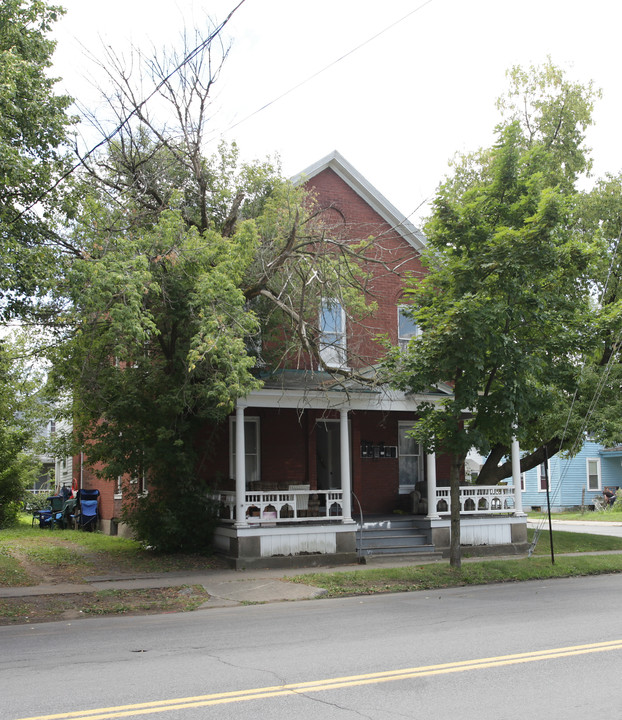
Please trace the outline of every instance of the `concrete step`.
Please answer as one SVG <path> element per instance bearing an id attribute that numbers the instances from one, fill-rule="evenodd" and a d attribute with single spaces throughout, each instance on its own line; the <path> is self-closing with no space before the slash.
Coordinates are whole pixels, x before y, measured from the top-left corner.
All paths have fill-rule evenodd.
<path id="1" fill-rule="evenodd" d="M 361 564 L 374 565 L 381 565 L 385 564 L 390 565 L 395 563 L 414 564 L 428 562 L 437 562 L 443 560 L 442 552 L 432 550 L 427 552 L 383 554 L 362 555 L 360 559 Z"/>
<path id="2" fill-rule="evenodd" d="M 379 532 L 372 533 L 364 532 L 362 538 L 362 546 L 380 547 L 390 545 L 401 544 L 407 546 L 417 546 L 427 544 L 427 538 L 424 534 L 412 532 L 410 534 L 401 531 L 393 533 Z M 359 542 L 362 537 L 359 534 Z"/>
<path id="3" fill-rule="evenodd" d="M 414 527 L 412 518 L 406 517 L 398 517 L 394 518 L 390 518 L 364 520 L 363 525 L 363 531 L 387 530 L 408 528 L 412 528 Z"/>
<path id="4" fill-rule="evenodd" d="M 389 555 L 408 554 L 417 555 L 428 552 L 434 552 L 435 550 L 434 546 L 430 544 L 425 545 L 415 546 L 393 545 L 395 546 L 374 547 L 362 547 L 360 553 L 362 555 Z"/>
<path id="5" fill-rule="evenodd" d="M 435 554 L 434 546 L 429 543 L 427 536 L 414 526 L 413 518 L 408 516 L 366 517 L 361 527 L 357 533 L 357 549 L 360 555 L 368 558 L 374 556 L 387 556 L 394 558 L 410 554 L 420 557 L 424 554 Z"/>

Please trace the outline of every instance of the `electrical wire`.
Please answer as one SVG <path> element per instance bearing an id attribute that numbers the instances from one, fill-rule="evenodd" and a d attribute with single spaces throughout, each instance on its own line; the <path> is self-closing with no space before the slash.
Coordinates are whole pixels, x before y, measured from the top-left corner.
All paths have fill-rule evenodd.
<path id="1" fill-rule="evenodd" d="M 575 455 L 583 444 L 586 432 L 590 421 L 595 412 L 614 364 L 615 352 L 612 352 L 596 387 L 587 412 L 584 416 L 583 421 L 572 446 L 570 450 L 570 456 Z M 607 276 L 600 297 L 600 304 L 604 300 L 609 281 L 613 272 L 622 235 L 622 226 L 612 250 Z M 565 478 L 570 469 L 570 463 L 566 462 L 563 467 L 554 489 L 549 488 L 551 499 L 556 500 L 560 493 Z M 560 452 L 571 417 L 573 411 L 578 388 L 576 388 L 572 403 L 568 414 L 564 431 L 560 443 L 558 453 Z M 545 519 L 541 518 L 536 527 L 529 554 L 531 555 L 544 524 Z M 620 347 L 622 340 L 622 329 L 613 342 L 613 348 Z M 550 485 L 550 471 L 548 475 Z"/>
<path id="2" fill-rule="evenodd" d="M 80 162 L 76 163 L 60 176 L 53 184 L 48 187 L 29 205 L 21 210 L 8 224 L 13 224 L 29 212 L 51 192 L 69 177 L 97 150 L 111 140 L 126 126 L 129 121 L 161 88 L 168 81 L 199 53 L 219 34 L 239 8 L 244 4 L 245 0 L 241 0 L 229 13 L 219 26 L 212 31 L 209 36 L 196 47 L 170 72 L 168 76 L 161 80 L 151 93 L 146 97 L 108 134 L 81 157 Z M 271 106 L 356 52 L 421 10 L 435 0 L 426 0 L 421 4 L 399 19 L 395 21 L 316 72 L 224 130 L 221 135 L 225 134 Z"/>
<path id="3" fill-rule="evenodd" d="M 330 63 L 293 86 L 281 94 L 225 129 L 222 134 L 224 134 L 235 128 L 289 95 L 298 89 L 330 69 L 384 34 L 424 8 L 435 0 L 426 0 L 422 4 L 415 8 L 399 19 L 395 21 Z"/>
<path id="4" fill-rule="evenodd" d="M 112 140 L 128 123 L 157 93 L 165 84 L 187 64 L 211 43 L 214 38 L 218 36 L 231 19 L 234 14 L 247 0 L 241 0 L 227 16 L 203 41 L 187 54 L 177 66 L 155 86 L 153 90 L 142 100 L 132 110 L 117 126 L 96 144 L 80 157 L 80 162 L 76 163 L 57 178 L 55 182 L 49 186 L 30 204 L 22 209 L 13 219 L 9 220 L 7 224 L 13 224 L 20 220 L 25 214 L 29 212 L 51 192 L 69 177 L 92 155 L 101 147 Z"/>

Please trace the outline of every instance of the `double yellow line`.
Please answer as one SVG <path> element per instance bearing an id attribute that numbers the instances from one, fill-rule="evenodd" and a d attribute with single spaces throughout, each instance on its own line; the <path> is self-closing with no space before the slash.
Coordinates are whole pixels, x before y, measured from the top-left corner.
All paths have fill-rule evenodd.
<path id="1" fill-rule="evenodd" d="M 288 695 L 313 693 L 372 684 L 498 667 L 517 664 L 543 661 L 592 653 L 622 650 L 622 640 L 613 640 L 605 642 L 565 647 L 539 651 L 426 666 L 374 673 L 245 690 L 142 703 L 63 713 L 34 716 L 18 720 L 105 720 L 164 712 L 172 710 L 188 709 L 253 700 L 258 700 Z"/>

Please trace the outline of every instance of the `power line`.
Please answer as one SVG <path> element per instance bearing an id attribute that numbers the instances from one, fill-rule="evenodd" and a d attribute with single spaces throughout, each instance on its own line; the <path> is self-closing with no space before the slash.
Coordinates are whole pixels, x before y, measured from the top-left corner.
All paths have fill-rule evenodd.
<path id="1" fill-rule="evenodd" d="M 427 0 L 420 5 L 367 39 L 327 65 L 296 84 L 275 98 L 228 127 L 220 134 L 223 135 L 230 131 L 279 101 L 336 65 L 378 38 L 416 13 L 432 2 L 434 0 Z"/>
<path id="2" fill-rule="evenodd" d="M 20 211 L 9 223 L 13 224 L 34 208 L 38 203 L 76 171 L 83 163 L 87 159 L 101 147 L 112 140 L 128 123 L 157 93 L 169 80 L 211 43 L 213 39 L 217 37 L 227 24 L 238 9 L 243 5 L 246 0 L 241 0 L 220 24 L 198 45 L 189 53 L 181 61 L 167 76 L 163 78 L 145 98 L 137 104 L 127 116 L 109 133 L 100 141 L 92 147 L 81 157 L 80 162 L 76 163 L 58 177 L 56 181 L 45 189 L 32 203 Z"/>

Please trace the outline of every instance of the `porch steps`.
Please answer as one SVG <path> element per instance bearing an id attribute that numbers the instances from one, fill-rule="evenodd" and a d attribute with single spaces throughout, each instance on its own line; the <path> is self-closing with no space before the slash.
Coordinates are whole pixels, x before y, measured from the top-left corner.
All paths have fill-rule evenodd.
<path id="1" fill-rule="evenodd" d="M 413 518 L 408 516 L 363 518 L 363 524 L 357 533 L 357 550 L 361 559 L 379 561 L 384 558 L 388 561 L 408 558 L 415 556 L 419 559 L 440 559 L 442 556 L 428 540 L 427 535 L 416 528 Z"/>

